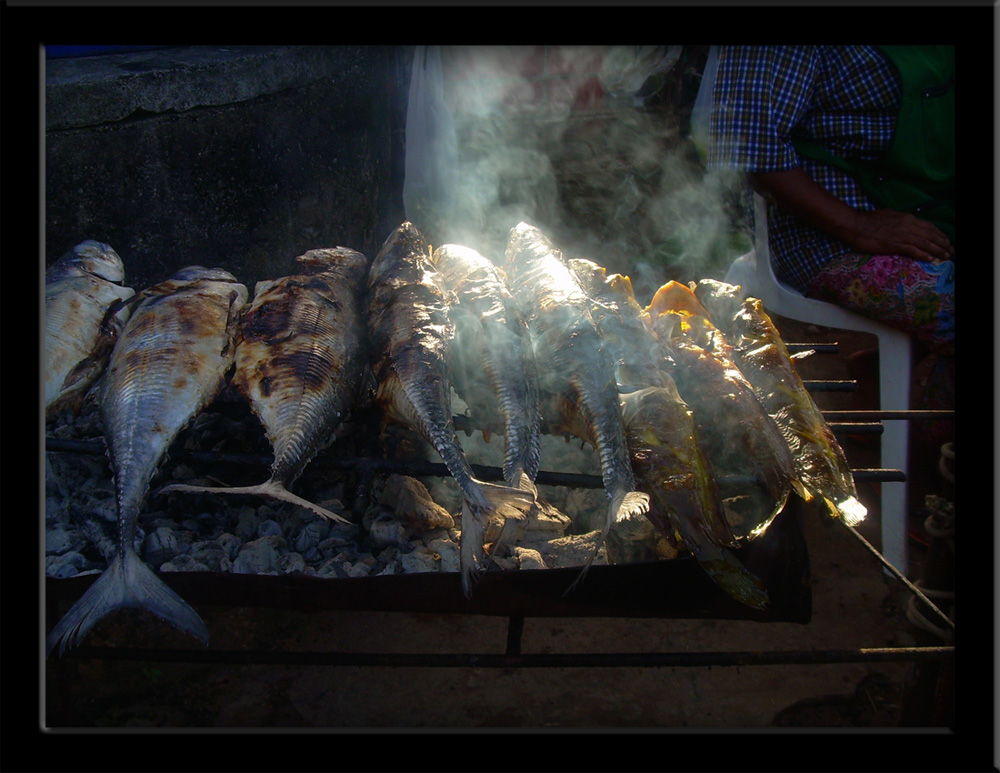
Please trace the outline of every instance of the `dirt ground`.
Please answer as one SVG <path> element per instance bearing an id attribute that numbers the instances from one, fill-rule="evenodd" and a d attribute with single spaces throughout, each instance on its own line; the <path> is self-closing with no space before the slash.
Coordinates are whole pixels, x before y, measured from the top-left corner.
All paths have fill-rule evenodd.
<path id="1" fill-rule="evenodd" d="M 99 660 L 68 656 L 43 663 L 41 726 L 49 728 L 180 729 L 319 729 L 330 731 L 622 730 L 817 728 L 894 728 L 909 723 L 945 730 L 950 718 L 947 702 L 913 693 L 921 669 L 905 661 L 814 663 L 738 666 L 504 668 L 323 665 L 233 665 Z M 846 528 L 806 516 L 803 524 L 810 557 L 813 614 L 809 624 L 648 618 L 527 618 L 521 640 L 521 653 L 634 653 L 833 650 L 943 644 L 906 620 L 909 593 Z M 342 611 L 307 614 L 269 609 L 200 609 L 219 649 L 287 649 L 317 652 L 412 653 L 504 653 L 507 632 L 505 617 Z M 846 356 L 870 344 L 866 336 L 815 329 L 780 320 L 785 341 L 839 341 L 839 354 L 815 354 L 800 365 L 804 378 L 847 379 Z M 114 643 L 120 635 L 135 646 L 168 647 L 179 641 L 172 630 L 149 618 L 124 615 L 94 631 L 90 644 Z M 877 548 L 880 543 L 877 483 L 859 483 L 859 495 L 870 514 L 857 531 Z M 878 447 L 846 439 L 843 444 L 853 468 L 878 467 Z M 857 408 L 850 394 L 820 393 L 816 401 L 825 409 Z M 916 538 L 911 543 L 911 578 L 920 578 L 928 548 Z M 919 538 L 920 524 L 914 514 L 914 534 Z M 414 769 L 403 760 L 398 769 Z"/>

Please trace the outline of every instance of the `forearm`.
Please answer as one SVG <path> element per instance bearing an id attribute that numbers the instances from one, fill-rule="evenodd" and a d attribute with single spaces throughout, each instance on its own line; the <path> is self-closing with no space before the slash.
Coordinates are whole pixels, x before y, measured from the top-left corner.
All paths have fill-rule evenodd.
<path id="1" fill-rule="evenodd" d="M 782 171 L 750 173 L 749 177 L 752 187 L 785 211 L 805 222 L 849 244 L 856 238 L 857 211 L 830 193 L 800 168 Z"/>
<path id="2" fill-rule="evenodd" d="M 888 209 L 868 210 L 857 210 L 831 194 L 800 168 L 782 171 L 754 173 L 749 175 L 752 186 L 788 213 L 838 239 L 856 251 L 873 254 L 895 254 L 931 262 L 954 258 L 954 248 L 947 238 L 936 226 L 913 215 Z"/>

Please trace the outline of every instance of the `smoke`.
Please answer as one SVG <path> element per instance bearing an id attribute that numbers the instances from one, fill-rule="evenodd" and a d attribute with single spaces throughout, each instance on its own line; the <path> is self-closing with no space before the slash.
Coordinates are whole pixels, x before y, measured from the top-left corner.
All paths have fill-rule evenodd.
<path id="1" fill-rule="evenodd" d="M 408 108 L 406 178 L 403 191 L 407 215 L 435 245 L 447 242 L 465 244 L 501 264 L 510 229 L 522 219 L 542 229 L 567 256 L 589 258 L 611 271 L 630 275 L 641 303 L 665 281 L 722 278 L 728 265 L 749 243 L 740 239 L 735 205 L 738 180 L 733 175 L 707 174 L 689 136 L 683 85 L 697 80 L 697 65 L 685 60 L 680 46 L 618 47 L 417 47 Z"/>

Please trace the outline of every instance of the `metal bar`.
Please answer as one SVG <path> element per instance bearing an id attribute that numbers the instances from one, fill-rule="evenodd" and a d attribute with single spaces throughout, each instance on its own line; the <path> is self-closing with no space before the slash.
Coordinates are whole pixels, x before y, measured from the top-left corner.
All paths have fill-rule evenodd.
<path id="1" fill-rule="evenodd" d="M 318 458 L 309 466 L 314 469 L 359 470 L 365 472 L 391 473 L 395 472 L 417 477 L 434 476 L 445 477 L 451 474 L 443 463 L 399 461 L 368 457 L 346 459 Z M 272 460 L 268 455 L 216 452 L 200 452 L 179 450 L 170 455 L 174 461 L 268 466 Z M 536 477 L 536 484 L 585 488 L 603 488 L 604 484 L 600 476 L 594 475 L 548 471 L 539 471 Z M 98 441 L 70 441 L 54 439 L 46 439 L 46 451 L 94 454 L 104 454 L 103 445 Z M 853 471 L 856 480 L 893 482 L 906 480 L 903 471 L 894 469 L 862 468 Z M 503 479 L 502 469 L 498 467 L 472 464 L 472 468 L 480 479 L 490 481 L 499 481 Z M 741 479 L 737 475 L 726 478 L 727 482 L 740 483 Z M 754 482 L 750 477 L 746 482 Z"/>
<path id="2" fill-rule="evenodd" d="M 821 412 L 826 421 L 870 421 L 893 420 L 905 420 L 954 419 L 955 410 L 833 410 Z"/>
<path id="3" fill-rule="evenodd" d="M 913 583 L 894 566 L 856 530 L 841 519 L 836 519 L 860 542 L 896 577 L 917 597 L 941 619 L 947 627 L 954 631 L 956 624 L 943 612 Z"/>
<path id="4" fill-rule="evenodd" d="M 955 655 L 953 646 L 780 651 L 623 653 L 511 654 L 417 653 L 358 653 L 295 651 L 267 651 L 127 648 L 82 646 L 66 652 L 61 656 L 87 659 L 226 664 L 252 664 L 306 666 L 417 667 L 528 668 L 603 667 L 694 667 L 858 663 L 935 660 Z"/>
<path id="5" fill-rule="evenodd" d="M 854 380 L 817 380 L 803 380 L 803 384 L 807 391 L 812 392 L 842 391 L 845 392 L 857 390 L 857 382 Z"/>
<path id="6" fill-rule="evenodd" d="M 523 633 L 524 623 L 524 615 L 514 615 L 509 617 L 506 647 L 506 655 L 511 656 L 521 655 L 521 638 Z"/>
<path id="7" fill-rule="evenodd" d="M 785 345 L 788 352 L 793 354 L 805 351 L 813 351 L 817 353 L 837 353 L 839 350 L 839 343 L 786 343 Z"/>

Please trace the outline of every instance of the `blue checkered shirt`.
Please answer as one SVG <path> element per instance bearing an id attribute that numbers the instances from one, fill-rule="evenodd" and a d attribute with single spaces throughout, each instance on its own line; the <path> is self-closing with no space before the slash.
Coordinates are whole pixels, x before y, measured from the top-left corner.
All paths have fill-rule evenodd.
<path id="1" fill-rule="evenodd" d="M 902 88 L 892 65 L 872 46 L 721 46 L 714 90 L 708 165 L 709 169 L 732 168 L 747 172 L 782 171 L 801 167 L 827 190 L 856 209 L 873 210 L 874 205 L 849 175 L 831 166 L 799 155 L 792 144 L 792 136 L 815 140 L 836 155 L 852 158 L 872 159 L 887 149 L 892 139 Z M 803 292 L 827 263 L 851 250 L 846 244 L 770 205 L 768 209 L 769 244 L 777 278 Z"/>

